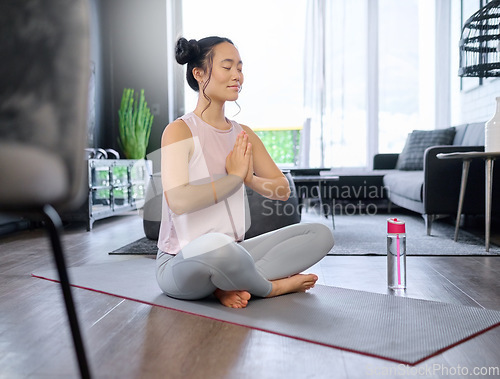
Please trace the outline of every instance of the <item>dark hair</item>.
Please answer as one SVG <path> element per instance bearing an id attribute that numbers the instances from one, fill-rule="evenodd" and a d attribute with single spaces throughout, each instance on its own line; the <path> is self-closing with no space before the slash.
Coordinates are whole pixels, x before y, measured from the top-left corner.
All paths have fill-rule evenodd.
<path id="1" fill-rule="evenodd" d="M 213 48 L 217 45 L 224 42 L 233 43 L 230 39 L 222 37 L 212 36 L 201 39 L 197 41 L 193 39 L 188 41 L 186 38 L 182 37 L 178 39 L 175 50 L 175 54 L 177 62 L 182 65 L 187 63 L 186 78 L 189 85 L 194 91 L 199 91 L 198 83 L 194 77 L 192 72 L 194 68 L 199 67 L 208 72 L 209 78 L 205 84 L 203 89 L 203 93 L 210 79 L 212 70 Z"/>

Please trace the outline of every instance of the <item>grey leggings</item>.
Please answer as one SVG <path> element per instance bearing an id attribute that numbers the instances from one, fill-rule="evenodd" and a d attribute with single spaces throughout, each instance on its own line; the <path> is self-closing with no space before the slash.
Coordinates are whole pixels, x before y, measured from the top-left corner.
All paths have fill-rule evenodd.
<path id="1" fill-rule="evenodd" d="M 332 232 L 323 224 L 305 223 L 292 225 L 237 243 L 225 234 L 219 233 L 206 234 L 192 241 L 174 257 L 159 250 L 156 261 L 156 275 L 158 283 L 163 292 L 172 297 L 182 299 L 201 299 L 213 293 L 216 288 L 228 291 L 233 290 L 246 290 L 254 296 L 266 297 L 272 289 L 271 280 L 279 279 L 302 272 L 319 261 L 330 251 L 334 243 Z"/>

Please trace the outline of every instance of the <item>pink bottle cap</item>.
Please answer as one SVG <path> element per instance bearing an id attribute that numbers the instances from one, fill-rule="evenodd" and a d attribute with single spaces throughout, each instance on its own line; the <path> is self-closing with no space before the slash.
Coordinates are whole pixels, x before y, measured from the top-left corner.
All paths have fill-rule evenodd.
<path id="1" fill-rule="evenodd" d="M 405 223 L 403 220 L 399 220 L 396 218 L 389 218 L 387 221 L 387 233 L 397 234 L 398 233 L 400 234 L 405 233 Z"/>

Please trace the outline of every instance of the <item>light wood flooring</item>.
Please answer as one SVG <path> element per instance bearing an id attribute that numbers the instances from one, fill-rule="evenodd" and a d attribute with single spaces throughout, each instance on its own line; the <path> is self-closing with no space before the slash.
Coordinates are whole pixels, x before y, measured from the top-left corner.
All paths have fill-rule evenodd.
<path id="1" fill-rule="evenodd" d="M 500 326 L 412 368 L 381 360 L 293 339 L 80 289 L 73 290 L 92 371 L 96 378 L 351 378 L 388 377 L 394 378 L 423 376 L 431 378 L 500 377 Z M 30 277 L 32 271 L 53 265 L 48 240 L 42 230 L 28 230 L 0 238 L 0 378 L 78 378 L 77 366 L 60 291 L 58 284 Z M 408 289 L 405 296 L 500 310 L 500 257 L 407 257 Z M 91 232 L 86 232 L 83 225 L 72 225 L 66 228 L 64 242 L 68 266 L 74 266 L 126 257 L 110 257 L 107 253 L 143 236 L 142 221 L 137 215 L 126 215 L 96 222 Z M 387 294 L 384 256 L 361 257 L 328 256 L 309 271 L 318 273 L 322 284 Z M 481 372 L 495 375 L 474 376 L 475 370 Z"/>

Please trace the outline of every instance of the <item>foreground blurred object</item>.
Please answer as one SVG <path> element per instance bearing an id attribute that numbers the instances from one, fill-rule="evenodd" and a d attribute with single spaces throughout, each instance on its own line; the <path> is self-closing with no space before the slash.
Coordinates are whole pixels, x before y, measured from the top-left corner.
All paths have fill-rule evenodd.
<path id="1" fill-rule="evenodd" d="M 0 175 L 2 182 L 0 189 L 0 212 L 16 214 L 35 220 L 42 220 L 49 232 L 79 365 L 81 377 L 90 377 L 84 348 L 67 274 L 61 241 L 62 225 L 58 212 L 79 206 L 83 199 L 83 186 L 87 132 L 86 118 L 89 77 L 89 20 L 88 5 L 85 0 L 63 1 L 49 0 L 37 0 L 25 1 L 10 0 L 2 1 L 0 15 L 0 54 L 2 61 L 0 68 Z"/>

